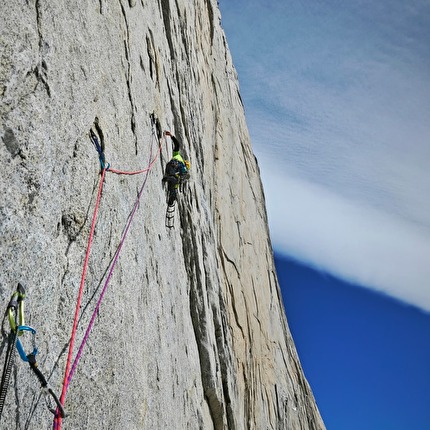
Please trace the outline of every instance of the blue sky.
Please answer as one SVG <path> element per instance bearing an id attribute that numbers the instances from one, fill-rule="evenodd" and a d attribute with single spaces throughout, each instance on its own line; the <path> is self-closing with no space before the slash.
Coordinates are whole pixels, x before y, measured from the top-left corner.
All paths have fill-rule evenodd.
<path id="1" fill-rule="evenodd" d="M 364 284 L 430 311 L 430 198 L 430 33 L 430 1 L 304 1 L 222 0 L 220 4 L 223 24 L 238 73 L 254 150 L 259 161 L 266 190 L 272 240 L 277 248 L 350 281 Z M 280 183 L 284 184 L 282 194 L 269 192 Z M 287 208 L 290 221 L 284 221 Z"/>
<path id="2" fill-rule="evenodd" d="M 386 388 L 387 401 L 396 406 L 392 381 L 402 366 L 392 357 L 398 357 L 401 363 L 416 363 L 416 370 L 425 381 L 429 381 L 428 352 L 425 346 L 430 307 L 430 2 L 426 0 L 339 1 L 335 0 L 220 0 L 222 22 L 237 71 L 253 146 L 260 165 L 265 192 L 272 240 L 278 256 L 277 263 L 289 269 L 288 291 L 281 280 L 284 298 L 288 296 L 287 316 L 307 375 L 318 400 L 324 381 L 314 377 L 324 371 L 317 358 L 312 359 L 310 344 L 321 342 L 318 326 L 327 320 L 326 355 L 333 359 L 344 353 L 338 348 L 349 339 L 330 325 L 332 309 L 324 308 L 315 317 L 316 324 L 299 316 L 308 315 L 307 308 L 317 309 L 321 294 L 334 300 L 338 310 L 354 305 L 342 325 L 356 327 L 360 312 L 376 309 L 363 331 L 370 339 L 378 336 L 379 328 L 402 321 L 402 335 L 377 338 L 381 348 L 374 349 L 375 342 L 362 345 L 360 360 L 380 363 L 383 359 L 387 370 L 384 378 L 370 365 L 368 375 Z M 430 404 L 430 391 L 417 382 L 415 395 L 411 395 L 403 411 L 399 407 L 384 409 L 380 391 L 381 409 L 387 418 L 391 412 L 399 424 L 416 419 L 413 427 L 375 426 L 369 424 L 377 418 L 370 405 L 363 414 L 362 429 L 430 429 L 429 417 L 424 412 L 413 414 L 412 404 L 424 399 Z M 349 369 L 351 385 L 363 396 L 363 406 L 368 396 L 353 376 L 361 373 L 356 361 Z M 401 379 L 399 390 L 414 390 Z M 346 428 L 335 424 L 331 416 L 329 430 Z M 323 409 L 325 422 L 335 411 Z M 347 293 L 338 294 L 341 283 Z M 398 356 L 400 344 L 407 350 Z M 297 260 L 304 266 L 297 271 Z M 321 291 L 312 287 L 316 282 Z"/>
<path id="3" fill-rule="evenodd" d="M 430 426 L 429 390 L 430 384 L 430 344 L 427 339 L 430 328 L 430 317 L 414 308 L 361 287 L 348 284 L 325 273 L 313 270 L 304 265 L 278 254 L 276 260 L 278 275 L 281 284 L 288 285 L 283 290 L 286 313 L 302 364 L 328 430 L 428 430 Z"/>

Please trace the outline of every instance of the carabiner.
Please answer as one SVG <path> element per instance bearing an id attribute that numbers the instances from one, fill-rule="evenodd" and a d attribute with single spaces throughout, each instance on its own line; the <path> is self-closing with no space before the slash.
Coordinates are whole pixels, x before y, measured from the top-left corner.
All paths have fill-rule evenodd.
<path id="1" fill-rule="evenodd" d="M 56 416 L 57 416 L 57 413 L 61 418 L 65 418 L 66 414 L 62 404 L 61 403 L 58 398 L 53 391 L 49 386 L 44 386 L 46 387 L 42 387 L 42 392 L 44 393 L 45 397 L 45 402 L 48 408 L 48 410 Z M 55 402 L 55 408 L 51 407 L 53 406 L 49 404 L 47 398 L 49 394 Z"/>
<path id="2" fill-rule="evenodd" d="M 15 332 L 18 325 L 24 325 L 24 306 L 25 290 L 21 283 L 18 283 L 17 290 L 13 294 L 7 307 L 9 323 L 12 331 Z"/>
<path id="3" fill-rule="evenodd" d="M 38 349 L 36 346 L 35 341 L 36 330 L 29 326 L 21 325 L 17 327 L 18 333 L 20 332 L 27 331 L 31 332 L 32 336 L 33 344 L 33 351 L 30 353 L 35 356 L 37 355 Z M 28 355 L 30 355 L 31 354 L 26 354 L 22 345 L 21 341 L 17 338 L 16 346 L 20 356 L 23 361 L 28 362 Z"/>

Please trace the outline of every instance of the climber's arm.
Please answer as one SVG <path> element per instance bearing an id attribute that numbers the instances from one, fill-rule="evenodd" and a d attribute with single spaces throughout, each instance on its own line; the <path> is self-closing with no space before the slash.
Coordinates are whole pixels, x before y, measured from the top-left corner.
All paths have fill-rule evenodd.
<path id="1" fill-rule="evenodd" d="M 178 152 L 179 152 L 180 147 L 180 143 L 176 137 L 172 135 L 171 134 L 171 138 L 172 140 L 174 145 L 173 149 L 173 153 Z"/>

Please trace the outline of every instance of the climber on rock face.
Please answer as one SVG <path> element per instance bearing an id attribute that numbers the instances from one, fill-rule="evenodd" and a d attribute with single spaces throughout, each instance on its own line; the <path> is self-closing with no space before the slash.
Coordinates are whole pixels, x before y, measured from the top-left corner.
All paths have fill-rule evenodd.
<path id="1" fill-rule="evenodd" d="M 188 160 L 184 160 L 180 153 L 180 143 L 177 138 L 170 133 L 170 131 L 165 131 L 165 136 L 170 136 L 172 140 L 173 144 L 173 156 L 171 160 L 167 163 L 165 171 L 162 181 L 167 182 L 168 188 L 168 200 L 167 202 L 169 206 L 174 205 L 177 196 L 177 192 L 179 185 L 189 178 L 189 174 L 190 164 Z"/>

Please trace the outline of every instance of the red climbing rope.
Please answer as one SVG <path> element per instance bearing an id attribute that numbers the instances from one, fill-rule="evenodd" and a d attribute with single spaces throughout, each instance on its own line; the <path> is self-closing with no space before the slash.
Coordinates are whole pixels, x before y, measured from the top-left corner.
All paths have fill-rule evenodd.
<path id="1" fill-rule="evenodd" d="M 101 176 L 98 193 L 94 210 L 90 232 L 81 278 L 80 286 L 78 294 L 72 330 L 66 363 L 66 367 L 64 376 L 62 392 L 60 398 L 60 402 L 63 406 L 67 390 L 67 380 L 71 364 L 72 356 L 76 333 L 79 318 L 79 314 L 85 280 L 93 237 L 95 228 L 99 205 L 101 197 L 106 169 L 103 169 Z M 57 413 L 54 422 L 54 429 L 61 429 L 61 417 Z"/>
<path id="2" fill-rule="evenodd" d="M 99 189 L 90 232 L 81 280 L 75 312 L 75 316 L 72 331 L 63 383 L 62 394 L 61 392 L 60 403 L 64 405 L 67 392 L 70 382 L 73 376 L 94 323 L 114 269 L 118 260 L 120 252 L 124 243 L 134 216 L 139 205 L 141 197 L 147 181 L 149 173 L 162 150 L 162 142 L 160 139 L 160 144 L 157 153 L 151 161 L 152 154 L 147 168 L 134 172 L 130 172 L 107 168 L 103 168 Z M 95 227 L 99 204 L 103 187 L 103 182 L 106 171 L 118 174 L 133 175 L 146 172 L 145 178 L 134 205 L 121 238 L 101 293 L 94 310 L 77 354 L 72 365 L 71 362 L 79 315 L 80 305 L 83 293 L 83 289 L 88 263 L 91 245 Z M 53 430 L 61 430 L 62 420 L 61 416 L 57 413 L 54 419 Z"/>
<path id="3" fill-rule="evenodd" d="M 153 165 L 158 157 L 162 149 L 162 144 L 161 142 L 158 150 L 157 153 L 154 158 L 149 164 L 147 168 L 141 170 L 135 171 L 124 171 L 111 168 L 108 169 L 108 172 L 117 174 L 122 175 L 134 175 L 143 173 L 148 172 L 152 169 Z"/>
<path id="4" fill-rule="evenodd" d="M 67 386 L 69 385 L 81 356 L 84 347 L 87 341 L 100 307 L 103 298 L 111 278 L 119 257 L 120 252 L 125 241 L 127 235 L 134 216 L 139 205 L 141 197 L 147 181 L 149 169 L 139 192 L 133 208 L 128 220 L 126 227 L 124 231 L 117 249 L 108 274 L 101 293 L 94 310 L 85 334 L 75 358 L 68 376 L 67 382 Z"/>

